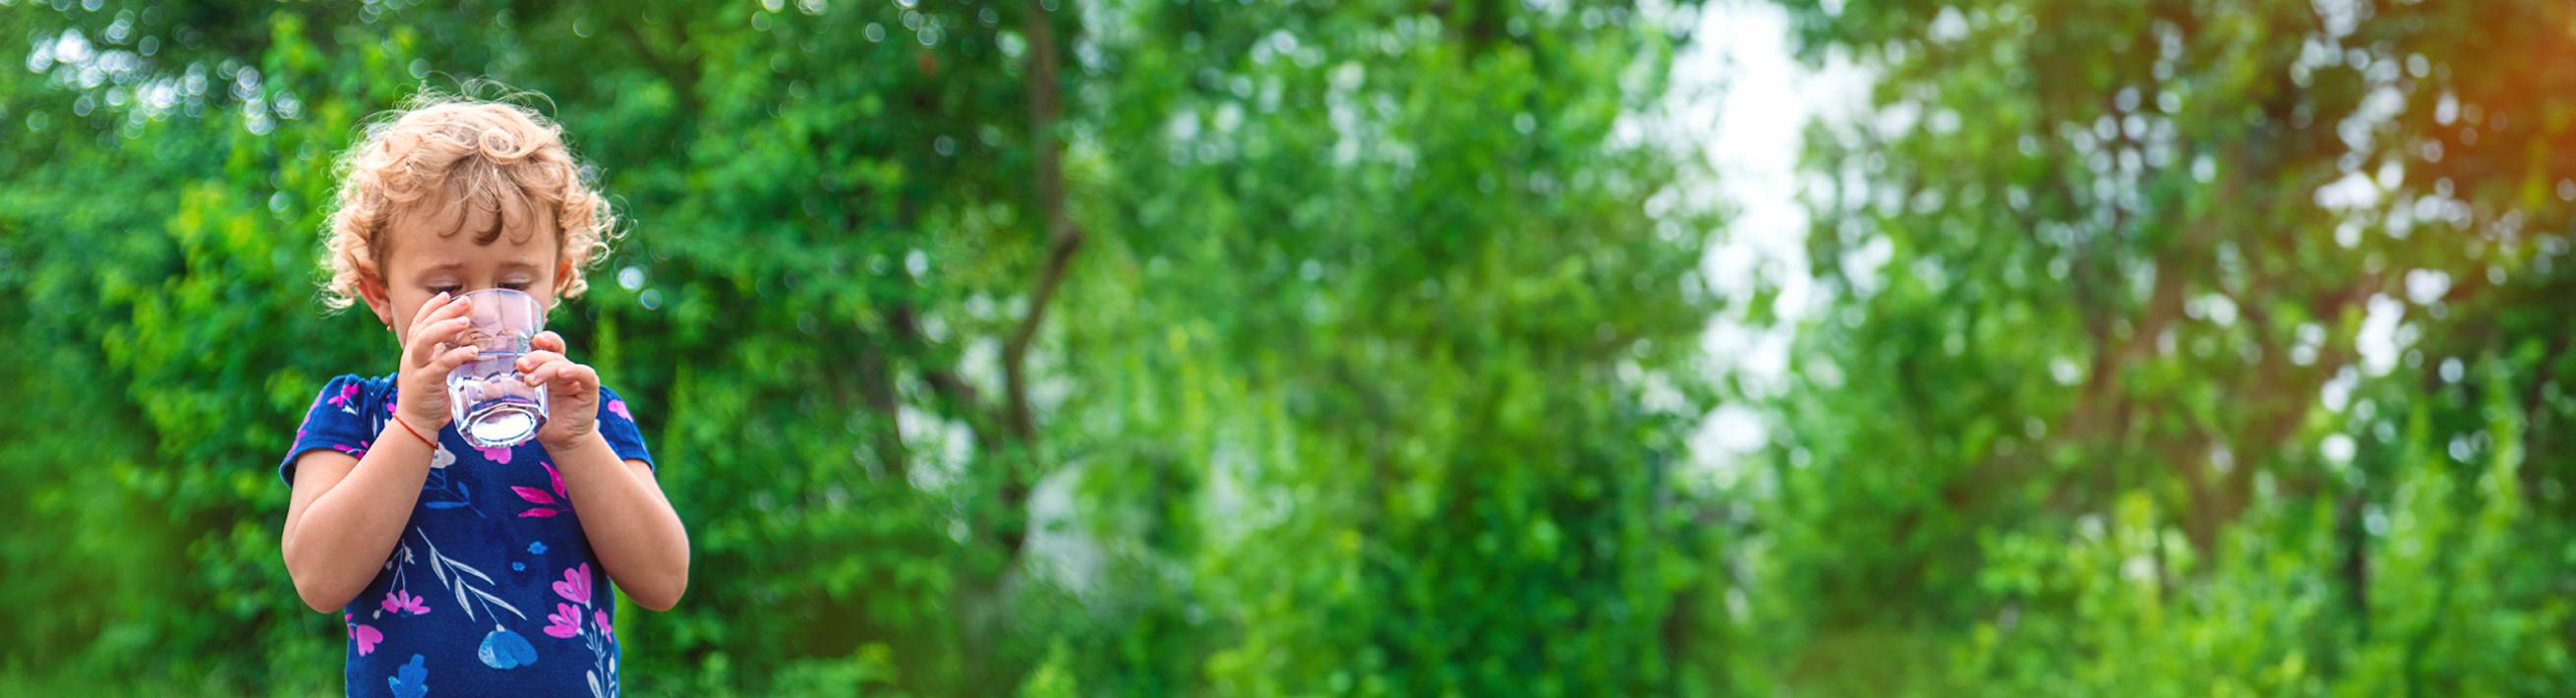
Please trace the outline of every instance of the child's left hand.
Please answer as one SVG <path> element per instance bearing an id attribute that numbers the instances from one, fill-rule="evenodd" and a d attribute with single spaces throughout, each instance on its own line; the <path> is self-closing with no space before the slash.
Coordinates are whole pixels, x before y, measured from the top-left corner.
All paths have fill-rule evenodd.
<path id="1" fill-rule="evenodd" d="M 543 445 L 550 447 L 573 444 L 594 434 L 601 390 L 596 370 L 567 358 L 565 341 L 557 334 L 548 330 L 533 338 L 532 348 L 519 359 L 516 365 L 530 385 L 541 385 L 546 388 L 548 404 L 547 422 L 539 429 L 536 439 Z"/>

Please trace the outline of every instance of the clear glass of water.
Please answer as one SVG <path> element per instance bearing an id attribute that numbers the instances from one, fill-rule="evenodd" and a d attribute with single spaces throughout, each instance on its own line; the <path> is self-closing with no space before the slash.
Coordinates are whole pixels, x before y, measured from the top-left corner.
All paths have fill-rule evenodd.
<path id="1" fill-rule="evenodd" d="M 476 345 L 481 348 L 476 359 L 462 364 L 446 379 L 454 426 L 467 442 L 478 448 L 508 448 L 530 441 L 548 418 L 544 387 L 527 385 L 515 362 L 530 349 L 534 337 L 543 330 L 544 310 L 540 302 L 531 295 L 511 289 L 488 289 L 462 294 L 469 302 L 469 325 L 460 335 L 454 346 Z"/>

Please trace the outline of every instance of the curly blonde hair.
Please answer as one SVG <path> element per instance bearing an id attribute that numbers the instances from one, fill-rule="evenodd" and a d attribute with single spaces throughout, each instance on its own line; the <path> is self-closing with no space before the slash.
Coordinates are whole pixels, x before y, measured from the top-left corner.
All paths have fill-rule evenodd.
<path id="1" fill-rule="evenodd" d="M 538 213 L 553 212 L 559 250 L 572 271 L 555 282 L 560 297 L 576 297 L 588 288 L 582 272 L 605 257 L 617 223 L 611 205 L 588 182 L 582 166 L 565 142 L 561 126 L 530 108 L 503 102 L 455 97 L 429 92 L 369 121 L 360 140 L 343 154 L 336 167 L 341 179 L 329 224 L 325 265 L 331 273 L 324 290 L 324 303 L 335 310 L 347 308 L 359 299 L 362 279 L 382 280 L 386 232 L 397 211 L 428 196 L 441 196 L 493 210 L 506 203 L 526 202 Z M 476 236 L 479 243 L 489 243 L 500 234 L 497 226 Z"/>

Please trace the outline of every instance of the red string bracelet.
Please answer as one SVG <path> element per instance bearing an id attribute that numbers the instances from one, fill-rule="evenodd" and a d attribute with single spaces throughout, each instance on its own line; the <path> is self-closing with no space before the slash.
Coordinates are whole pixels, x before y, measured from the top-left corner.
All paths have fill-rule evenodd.
<path id="1" fill-rule="evenodd" d="M 424 444 L 436 449 L 436 444 L 409 425 L 397 414 L 393 418 L 394 421 L 408 432 L 423 441 Z"/>

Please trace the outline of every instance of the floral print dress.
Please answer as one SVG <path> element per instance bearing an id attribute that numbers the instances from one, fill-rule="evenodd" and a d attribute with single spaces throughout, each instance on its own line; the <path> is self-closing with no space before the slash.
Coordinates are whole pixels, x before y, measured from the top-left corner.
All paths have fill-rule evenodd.
<path id="1" fill-rule="evenodd" d="M 343 610 L 348 642 L 344 687 L 349 695 L 414 697 L 436 690 L 442 695 L 617 695 L 619 688 L 613 588 L 589 545 L 559 472 L 542 446 L 533 441 L 508 449 L 473 449 L 452 426 L 439 432 L 430 470 L 401 538 L 373 581 Z M 350 375 L 333 379 L 316 399 L 279 473 L 291 486 L 298 456 L 322 448 L 361 457 L 379 438 L 414 438 L 390 422 L 397 396 L 392 375 L 368 378 Z M 652 463 L 627 404 L 603 386 L 597 428 L 620 458 Z"/>

